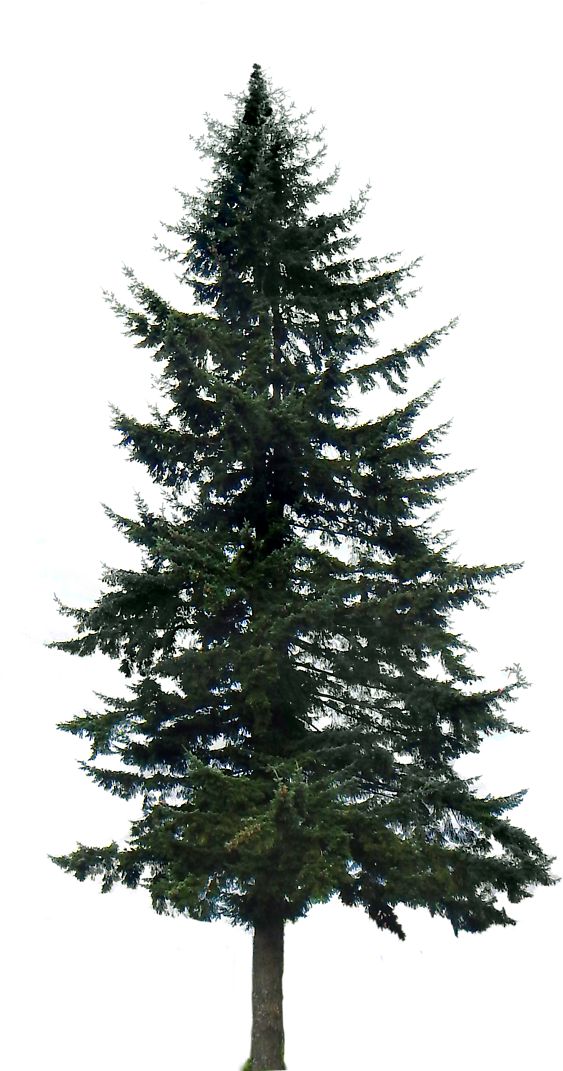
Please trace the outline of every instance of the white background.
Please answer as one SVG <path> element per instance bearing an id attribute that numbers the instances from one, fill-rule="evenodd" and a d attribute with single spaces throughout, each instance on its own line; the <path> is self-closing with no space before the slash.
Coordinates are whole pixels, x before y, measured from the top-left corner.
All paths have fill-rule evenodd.
<path id="1" fill-rule="evenodd" d="M 560 542 L 561 276 L 560 62 L 556 3 L 349 0 L 345 3 L 159 1 L 20 2 L 4 15 L 0 69 L 3 82 L 2 307 L 2 611 L 4 674 L 2 838 L 6 1065 L 12 1071 L 55 1065 L 61 1071 L 162 1067 L 201 1071 L 236 1071 L 248 1054 L 250 1015 L 250 937 L 222 923 L 210 925 L 155 916 L 145 893 L 119 889 L 104 897 L 91 882 L 81 885 L 49 863 L 47 856 L 125 836 L 134 808 L 94 788 L 76 766 L 88 748 L 54 727 L 95 702 L 92 693 L 116 687 L 114 666 L 46 651 L 44 641 L 66 634 L 51 597 L 87 606 L 97 595 L 101 561 L 124 563 L 128 554 L 99 507 L 102 501 L 126 512 L 147 479 L 114 448 L 107 402 L 141 416 L 151 383 L 147 360 L 125 340 L 101 297 L 102 286 L 126 295 L 119 266 L 130 263 L 141 278 L 181 301 L 189 299 L 151 249 L 160 220 L 176 221 L 181 207 L 172 187 L 193 190 L 204 171 L 187 137 L 202 130 L 202 114 L 229 115 L 225 93 L 243 91 L 255 61 L 326 129 L 330 161 L 342 165 L 337 203 L 371 180 L 372 200 L 361 231 L 365 252 L 425 255 L 418 277 L 422 291 L 411 311 L 395 316 L 392 338 L 397 345 L 458 315 L 461 322 L 414 386 L 444 379 L 431 419 L 455 418 L 448 440 L 452 467 L 475 467 L 475 475 L 448 495 L 443 524 L 455 530 L 459 556 L 469 562 L 525 560 L 525 569 L 503 582 L 489 611 L 465 614 L 464 634 L 480 649 L 476 664 L 493 682 L 508 663 L 521 662 L 532 685 L 511 713 L 530 733 L 493 741 L 471 765 L 487 791 L 531 790 L 514 819 L 538 837 L 549 854 L 562 854 L 559 777 L 562 740 L 560 688 L 561 552 Z M 417 911 L 400 912 L 409 937 L 402 945 L 360 914 L 330 903 L 288 931 L 285 975 L 287 1060 L 290 1071 L 380 1071 L 552 1067 L 559 1059 L 561 885 L 513 909 L 518 926 L 455 939 L 448 924 Z M 369 415 L 389 403 L 383 391 L 365 403 Z"/>

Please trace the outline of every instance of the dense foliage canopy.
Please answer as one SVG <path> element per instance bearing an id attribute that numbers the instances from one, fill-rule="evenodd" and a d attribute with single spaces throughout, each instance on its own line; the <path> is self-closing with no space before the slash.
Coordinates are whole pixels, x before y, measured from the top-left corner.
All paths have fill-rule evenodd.
<path id="1" fill-rule="evenodd" d="M 449 919 L 455 930 L 479 931 L 511 921 L 497 896 L 517 903 L 535 884 L 549 884 L 548 860 L 535 841 L 507 819 L 522 793 L 502 798 L 479 795 L 477 783 L 461 776 L 455 763 L 490 734 L 511 728 L 502 711 L 523 683 L 518 672 L 501 688 L 485 688 L 468 660 L 468 648 L 455 629 L 456 611 L 480 600 L 511 566 L 460 565 L 433 522 L 442 490 L 461 476 L 443 472 L 438 445 L 444 429 L 420 430 L 420 419 L 433 394 L 405 399 L 409 370 L 439 342 L 450 325 L 385 355 L 374 357 L 372 327 L 406 303 L 413 265 L 400 266 L 394 257 L 363 259 L 355 254 L 363 196 L 341 212 L 324 207 L 336 176 L 323 177 L 324 145 L 256 68 L 229 124 L 211 122 L 202 147 L 213 167 L 208 184 L 196 197 L 185 196 L 185 215 L 173 231 L 180 244 L 179 263 L 193 300 L 188 310 L 177 310 L 129 273 L 132 308 L 113 301 L 136 345 L 149 348 L 159 366 L 165 404 L 148 423 L 116 413 L 121 441 L 164 490 L 161 513 L 141 503 L 134 519 L 113 515 L 114 522 L 144 554 L 140 568 L 108 570 L 100 597 L 92 609 L 62 609 L 76 621 L 76 636 L 55 646 L 83 656 L 98 650 L 117 660 L 130 685 L 128 698 L 100 698 L 100 711 L 79 716 L 61 727 L 91 741 L 87 773 L 102 787 L 126 799 L 139 794 L 143 807 L 125 846 L 80 847 L 55 861 L 79 878 L 100 875 L 105 890 L 115 882 L 148 887 L 156 910 L 177 910 L 201 920 L 222 916 L 252 927 L 265 918 L 296 919 L 336 893 L 346 905 L 362 905 L 379 926 L 403 936 L 397 905 L 422 906 Z M 354 406 L 354 397 L 380 384 L 395 392 L 395 408 L 365 419 Z"/>

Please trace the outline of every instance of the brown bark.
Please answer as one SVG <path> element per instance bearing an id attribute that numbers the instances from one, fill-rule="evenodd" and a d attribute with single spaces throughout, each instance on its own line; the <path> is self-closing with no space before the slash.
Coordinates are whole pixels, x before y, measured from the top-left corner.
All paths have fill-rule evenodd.
<path id="1" fill-rule="evenodd" d="M 252 1013 L 251 1060 L 252 1071 L 280 1071 L 285 1068 L 284 1056 L 283 1005 L 282 984 L 283 960 L 284 921 L 278 918 L 259 923 L 255 926 L 253 944 Z"/>

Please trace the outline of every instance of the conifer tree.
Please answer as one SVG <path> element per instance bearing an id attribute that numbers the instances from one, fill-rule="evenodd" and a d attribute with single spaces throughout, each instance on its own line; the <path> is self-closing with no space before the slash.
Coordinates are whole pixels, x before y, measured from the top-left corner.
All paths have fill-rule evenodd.
<path id="1" fill-rule="evenodd" d="M 384 356 L 373 356 L 372 327 L 406 302 L 413 265 L 399 266 L 393 257 L 362 259 L 354 254 L 364 197 L 340 212 L 318 208 L 336 176 L 322 177 L 325 146 L 256 66 L 229 125 L 211 121 L 201 147 L 213 165 L 206 188 L 184 199 L 185 214 L 175 228 L 181 272 L 193 298 L 189 311 L 177 310 L 128 272 L 132 308 L 112 301 L 138 346 L 148 348 L 160 366 L 164 406 L 148 423 L 117 412 L 114 424 L 131 456 L 144 464 L 164 495 L 160 513 L 140 502 L 134 519 L 111 514 L 115 524 L 144 554 L 139 569 L 108 569 L 99 599 L 91 609 L 61 609 L 75 621 L 75 636 L 53 646 L 83 656 L 98 650 L 114 658 L 129 681 L 127 698 L 100 697 L 100 709 L 61 724 L 62 729 L 89 739 L 92 754 L 83 769 L 100 787 L 127 799 L 138 795 L 143 804 L 126 845 L 83 846 L 54 861 L 80 879 L 99 876 L 105 892 L 116 882 L 148 888 L 154 908 L 203 920 L 224 917 L 253 931 L 251 1071 L 283 1068 L 282 972 L 284 924 L 337 894 L 345 905 L 361 905 L 378 926 L 404 938 L 397 906 L 422 906 L 448 919 L 456 933 L 513 923 L 499 897 L 515 903 L 554 879 L 539 844 L 507 819 L 523 793 L 493 799 L 457 771 L 455 763 L 491 734 L 515 729 L 502 712 L 524 683 L 518 669 L 504 685 L 487 689 L 468 661 L 468 646 L 454 628 L 453 613 L 481 600 L 512 566 L 460 565 L 432 519 L 443 490 L 462 476 L 442 471 L 438 446 L 444 427 L 420 432 L 418 422 L 433 392 L 405 400 L 409 370 L 439 342 L 451 324 Z M 361 420 L 349 392 L 385 385 L 398 397 L 391 411 Z"/>

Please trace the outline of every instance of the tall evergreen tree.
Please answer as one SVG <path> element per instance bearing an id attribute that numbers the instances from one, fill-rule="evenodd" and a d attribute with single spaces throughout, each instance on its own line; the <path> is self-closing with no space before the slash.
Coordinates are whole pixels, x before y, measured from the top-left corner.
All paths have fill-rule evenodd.
<path id="1" fill-rule="evenodd" d="M 185 216 L 176 228 L 182 274 L 195 300 L 195 311 L 178 311 L 128 272 L 134 308 L 113 302 L 128 331 L 159 362 L 166 407 L 145 424 L 120 412 L 114 418 L 122 442 L 164 490 L 161 513 L 140 504 L 135 519 L 112 515 L 114 523 L 144 554 L 140 568 L 107 570 L 102 593 L 92 609 L 63 609 L 76 623 L 75 637 L 54 646 L 82 656 L 98 650 L 117 660 L 129 683 L 128 698 L 103 698 L 100 712 L 75 717 L 60 728 L 90 740 L 91 758 L 83 767 L 98 785 L 123 798 L 142 797 L 142 811 L 125 846 L 79 847 L 54 861 L 79 879 L 100 875 L 104 892 L 116 882 L 148 888 L 156 911 L 177 911 L 203 921 L 223 916 L 254 931 L 251 1071 L 283 1067 L 282 977 L 284 924 L 336 894 L 347 905 L 362 905 L 378 926 L 404 937 L 396 906 L 422 906 L 449 919 L 456 933 L 512 923 L 498 895 L 518 903 L 536 884 L 550 884 L 549 861 L 535 841 L 506 818 L 523 793 L 492 799 L 455 769 L 458 758 L 478 749 L 482 737 L 514 728 L 502 713 L 523 683 L 518 671 L 502 688 L 484 688 L 451 619 L 461 607 L 481 601 L 494 580 L 514 568 L 460 565 L 433 526 L 433 512 L 444 488 L 461 477 L 441 470 L 437 445 L 445 428 L 420 432 L 415 426 L 432 390 L 370 420 L 360 419 L 349 392 L 382 384 L 403 395 L 411 365 L 424 359 L 448 326 L 374 360 L 370 329 L 405 301 L 413 265 L 356 257 L 354 229 L 365 205 L 362 196 L 342 212 L 318 209 L 319 199 L 331 190 L 336 176 L 321 177 L 325 147 L 255 66 L 230 124 L 211 122 L 202 148 L 212 162 L 212 177 L 198 197 L 185 197 Z"/>

